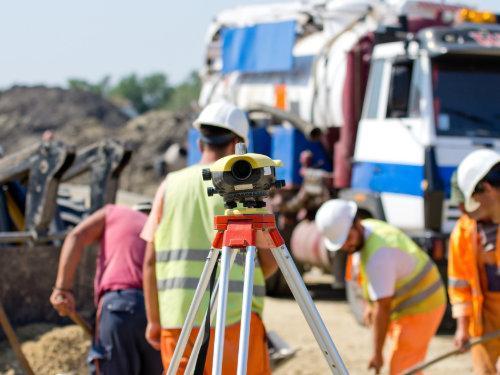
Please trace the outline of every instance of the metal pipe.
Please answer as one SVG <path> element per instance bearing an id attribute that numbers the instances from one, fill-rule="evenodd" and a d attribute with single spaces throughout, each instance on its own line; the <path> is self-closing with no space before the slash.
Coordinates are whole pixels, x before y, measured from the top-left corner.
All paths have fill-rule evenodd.
<path id="1" fill-rule="evenodd" d="M 247 372 L 247 368 L 249 344 L 249 338 L 252 302 L 255 260 L 256 252 L 256 246 L 248 246 L 246 249 L 246 258 L 245 265 L 243 297 L 242 306 L 242 313 L 240 326 L 239 349 L 238 353 L 237 372 L 238 375 L 245 375 Z"/>
<path id="2" fill-rule="evenodd" d="M 273 107 L 268 105 L 258 103 L 250 106 L 244 109 L 249 113 L 265 113 L 284 121 L 288 121 L 293 126 L 300 131 L 310 140 L 317 140 L 322 133 L 321 129 L 317 127 L 311 123 L 288 111 L 284 111 Z"/>
<path id="3" fill-rule="evenodd" d="M 26 242 L 31 241 L 39 243 L 48 242 L 54 240 L 61 240 L 65 238 L 68 232 L 60 232 L 39 236 L 35 233 L 27 231 L 18 231 L 16 232 L 0 232 L 0 243 L 19 242 Z"/>
<path id="4" fill-rule="evenodd" d="M 173 375 L 177 373 L 179 366 L 190 336 L 192 327 L 193 327 L 197 313 L 202 302 L 203 296 L 208 287 L 213 270 L 214 269 L 218 259 L 220 251 L 219 249 L 212 249 L 209 254 L 203 270 L 191 304 L 189 309 L 174 351 L 167 374 L 169 375 Z"/>
<path id="5" fill-rule="evenodd" d="M 316 307 L 313 302 L 311 297 L 303 282 L 302 278 L 297 269 L 294 262 L 285 245 L 283 245 L 278 248 L 273 249 L 272 253 L 277 262 L 279 267 L 283 274 L 293 295 L 299 306 L 327 362 L 332 374 L 347 375 L 348 371 L 340 356 Z"/>
<path id="6" fill-rule="evenodd" d="M 228 246 L 224 246 L 222 250 L 221 263 L 221 270 L 219 282 L 219 292 L 217 308 L 216 326 L 215 331 L 214 349 L 213 360 L 212 375 L 222 375 L 222 368 L 224 348 L 224 338 L 226 319 L 226 311 L 228 294 L 229 276 L 231 268 L 231 262 L 230 264 L 231 255 L 234 250 Z"/>

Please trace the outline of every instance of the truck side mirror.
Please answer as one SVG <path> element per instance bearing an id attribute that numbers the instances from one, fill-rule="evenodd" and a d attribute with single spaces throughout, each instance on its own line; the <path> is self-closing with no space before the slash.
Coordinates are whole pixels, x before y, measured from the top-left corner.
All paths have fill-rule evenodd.
<path id="1" fill-rule="evenodd" d="M 387 112 L 387 118 L 403 118 L 408 116 L 408 106 L 412 67 L 412 63 L 403 63 L 401 64 L 395 64 L 392 69 L 391 76 L 391 83 L 389 92 Z"/>

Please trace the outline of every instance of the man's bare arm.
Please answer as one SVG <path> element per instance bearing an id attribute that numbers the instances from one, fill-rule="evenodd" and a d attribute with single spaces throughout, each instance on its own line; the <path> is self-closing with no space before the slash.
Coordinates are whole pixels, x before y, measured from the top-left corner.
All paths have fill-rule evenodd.
<path id="1" fill-rule="evenodd" d="M 86 247 L 100 240 L 102 236 L 105 224 L 105 209 L 102 208 L 85 219 L 72 230 L 66 237 L 61 250 L 56 281 L 53 293 L 50 298 L 52 304 L 63 316 L 74 310 L 74 299 L 71 290 L 73 286 L 75 274 L 83 252 Z"/>
<path id="2" fill-rule="evenodd" d="M 390 321 L 392 297 L 385 297 L 374 302 L 373 307 L 373 355 L 369 363 L 369 368 L 374 368 L 378 375 L 383 364 L 383 348 L 384 344 Z"/>
<path id="3" fill-rule="evenodd" d="M 258 251 L 258 255 L 259 261 L 263 274 L 266 279 L 273 275 L 277 270 L 278 266 L 274 257 L 270 249 L 259 249 Z"/>
<path id="4" fill-rule="evenodd" d="M 143 286 L 146 312 L 148 323 L 145 335 L 147 340 L 152 347 L 158 350 L 160 349 L 160 336 L 161 332 L 157 284 L 155 267 L 156 265 L 154 243 L 150 242 L 147 242 L 143 266 Z"/>

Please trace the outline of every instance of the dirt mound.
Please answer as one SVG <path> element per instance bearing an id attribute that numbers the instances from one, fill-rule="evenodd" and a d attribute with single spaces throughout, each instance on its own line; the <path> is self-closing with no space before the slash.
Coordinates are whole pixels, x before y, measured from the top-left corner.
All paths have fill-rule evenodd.
<path id="1" fill-rule="evenodd" d="M 120 136 L 127 139 L 134 146 L 134 153 L 129 166 L 124 170 L 121 180 L 121 188 L 151 195 L 152 195 L 160 182 L 162 171 L 158 169 L 158 165 L 162 162 L 164 153 L 173 143 L 178 143 L 185 147 L 187 132 L 192 120 L 192 112 L 174 113 L 163 110 L 157 110 L 148 112 L 129 121 L 123 129 Z"/>
<path id="2" fill-rule="evenodd" d="M 152 111 L 132 119 L 128 117 L 122 109 L 99 95 L 86 91 L 59 88 L 14 86 L 0 94 L 0 144 L 6 153 L 14 152 L 39 141 L 43 132 L 47 130 L 53 131 L 57 139 L 79 147 L 88 145 L 106 138 L 112 138 L 123 141 L 131 141 L 135 151 L 131 162 L 122 175 L 122 188 L 140 193 L 152 193 L 162 179 L 154 169 L 155 162 L 160 159 L 171 144 L 178 143 L 184 145 L 187 131 L 193 116 L 192 112 L 176 113 L 161 110 Z"/>
<path id="3" fill-rule="evenodd" d="M 87 367 L 85 361 L 86 356 L 91 342 L 84 336 L 80 327 L 76 326 L 57 327 L 46 324 L 33 324 L 19 329 L 17 332 L 21 340 L 30 339 L 22 344 L 22 349 L 35 374 L 43 375 L 68 374 L 74 375 L 87 373 Z M 15 355 L 6 342 L 2 342 L 0 346 L 0 374 L 6 375 L 23 374 L 22 370 L 16 359 Z"/>
<path id="4" fill-rule="evenodd" d="M 78 144 L 87 143 L 104 136 L 110 136 L 126 123 L 128 116 L 115 105 L 96 94 L 79 90 L 70 90 L 59 88 L 49 88 L 42 86 L 31 87 L 16 86 L 0 94 L 0 137 L 2 145 L 6 152 L 14 151 L 26 145 L 37 141 L 45 130 L 55 131 L 61 139 Z"/>

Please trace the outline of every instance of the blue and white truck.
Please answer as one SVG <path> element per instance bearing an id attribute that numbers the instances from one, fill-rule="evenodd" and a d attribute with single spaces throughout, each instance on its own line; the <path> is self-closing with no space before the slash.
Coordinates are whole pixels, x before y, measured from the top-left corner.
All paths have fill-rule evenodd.
<path id="1" fill-rule="evenodd" d="M 305 1 L 255 5 L 225 10 L 216 16 L 208 32 L 206 59 L 201 74 L 203 82 L 200 106 L 224 98 L 246 110 L 253 125 L 251 149 L 283 160 L 288 168 L 281 172 L 289 187 L 282 200 L 294 199 L 303 182 L 299 154 L 308 148 L 313 154 L 312 169 L 331 172 L 331 195 L 354 199 L 367 215 L 383 219 L 407 232 L 424 245 L 443 267 L 446 260 L 445 241 L 459 215 L 457 207 L 449 204 L 451 175 L 463 157 L 480 146 L 500 150 L 500 17 L 492 13 L 478 11 L 459 4 L 452 5 L 429 1 L 328 0 L 316 1 Z M 331 267 L 332 256 L 323 254 L 311 256 L 326 268 Z M 292 227 L 299 222 L 287 219 Z"/>

